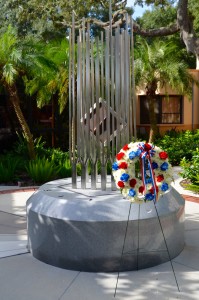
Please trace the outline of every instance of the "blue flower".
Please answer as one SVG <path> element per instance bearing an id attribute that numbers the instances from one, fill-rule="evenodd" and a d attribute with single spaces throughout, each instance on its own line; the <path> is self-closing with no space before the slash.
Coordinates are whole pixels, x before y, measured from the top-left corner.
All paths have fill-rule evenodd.
<path id="1" fill-rule="evenodd" d="M 124 173 L 123 173 L 120 178 L 121 181 L 126 182 L 127 182 L 130 176 L 128 174 Z"/>
<path id="2" fill-rule="evenodd" d="M 169 187 L 167 183 L 165 182 L 163 182 L 161 188 L 161 190 L 165 192 L 166 191 L 167 191 Z"/>
<path id="3" fill-rule="evenodd" d="M 152 179 L 150 178 L 146 178 L 146 180 L 145 180 L 147 184 L 152 183 Z"/>
<path id="4" fill-rule="evenodd" d="M 140 146 L 143 150 L 144 148 L 145 143 L 144 142 L 140 142 L 139 144 L 139 148 Z"/>
<path id="5" fill-rule="evenodd" d="M 152 162 L 152 167 L 153 169 L 157 169 L 158 168 L 158 164 L 156 162 Z"/>
<path id="6" fill-rule="evenodd" d="M 116 171 L 117 170 L 119 169 L 117 161 L 116 163 L 115 161 L 112 165 L 112 169 Z"/>
<path id="7" fill-rule="evenodd" d="M 137 149 L 139 150 L 136 150 L 135 154 L 137 154 L 135 155 L 139 157 L 140 156 L 142 152 L 141 149 Z"/>
<path id="8" fill-rule="evenodd" d="M 136 152 L 135 151 L 131 151 L 129 154 L 129 159 L 134 159 L 136 156 Z"/>
<path id="9" fill-rule="evenodd" d="M 160 166 L 160 168 L 162 171 L 166 171 L 168 168 L 168 164 L 169 163 L 165 162 Z"/>
<path id="10" fill-rule="evenodd" d="M 136 193 L 134 189 L 130 189 L 129 192 L 129 194 L 128 195 L 132 197 L 133 197 L 137 194 Z"/>
<path id="11" fill-rule="evenodd" d="M 145 196 L 145 200 L 152 201 L 154 199 L 154 195 L 150 193 L 147 193 Z"/>

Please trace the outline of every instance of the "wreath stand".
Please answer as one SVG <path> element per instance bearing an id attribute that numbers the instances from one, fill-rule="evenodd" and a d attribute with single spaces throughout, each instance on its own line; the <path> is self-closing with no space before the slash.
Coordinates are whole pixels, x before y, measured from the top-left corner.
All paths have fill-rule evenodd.
<path id="1" fill-rule="evenodd" d="M 155 210 L 156 212 L 158 221 L 162 234 L 166 248 L 166 249 L 171 266 L 172 270 L 175 280 L 178 291 L 179 293 L 180 291 L 180 290 L 179 286 L 175 272 L 172 261 L 168 246 L 165 236 L 161 221 L 159 215 L 156 205 L 156 204 L 153 200 Z M 125 247 L 125 243 L 126 241 L 128 228 L 129 224 L 129 220 L 132 206 L 132 202 L 131 201 L 129 208 L 128 216 L 127 221 L 125 232 L 124 239 L 121 256 L 120 261 L 120 267 L 122 264 L 123 255 L 126 253 L 124 251 Z M 140 205 L 142 204 L 139 204 L 138 215 L 138 232 L 137 234 L 138 238 L 137 245 L 137 249 L 132 252 L 136 251 L 137 253 L 137 272 L 139 269 L 139 254 L 140 250 L 139 245 L 139 233 L 140 209 Z M 115 288 L 114 297 L 115 299 L 116 295 L 118 286 L 119 277 L 120 275 L 120 271 L 118 271 L 117 279 Z"/>

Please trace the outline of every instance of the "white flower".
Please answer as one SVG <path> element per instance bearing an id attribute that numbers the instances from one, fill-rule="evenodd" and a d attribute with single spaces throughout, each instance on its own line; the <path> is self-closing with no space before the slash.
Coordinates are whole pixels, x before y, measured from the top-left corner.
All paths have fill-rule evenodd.
<path id="1" fill-rule="evenodd" d="M 144 150 L 145 143 L 138 142 L 134 143 L 129 143 L 128 147 L 124 147 L 124 149 L 121 149 L 119 153 L 124 153 L 124 155 L 118 155 L 117 157 L 122 159 L 116 160 L 118 166 L 118 170 L 113 169 L 113 175 L 116 182 L 116 186 L 121 190 L 123 196 L 129 199 L 133 202 L 141 203 L 146 201 L 144 194 L 140 193 L 140 190 L 143 190 L 143 181 L 139 179 L 141 178 L 142 171 L 140 170 L 139 174 L 136 175 L 137 170 L 135 170 L 135 165 L 140 162 L 139 151 L 141 150 L 146 155 L 145 162 L 147 163 L 149 159 L 153 165 L 155 162 L 159 167 L 151 170 L 145 170 L 145 175 L 149 178 L 151 177 L 150 173 L 154 174 L 154 180 L 151 179 L 155 184 L 158 189 L 158 196 L 167 192 L 161 191 L 161 189 L 163 182 L 169 185 L 173 181 L 172 168 L 168 161 L 168 158 L 162 160 L 159 155 L 160 152 L 164 152 L 158 147 L 155 147 L 150 144 L 147 144 Z M 149 194 L 154 192 L 152 192 L 155 188 L 152 183 L 148 183 L 145 187 L 145 193 Z M 121 181 L 121 177 L 124 173 L 129 175 L 128 180 L 118 185 L 117 182 Z M 122 162 L 126 162 L 128 165 L 127 169 L 123 169 L 119 167 Z M 164 170 L 161 170 L 161 166 L 164 162 L 168 164 L 168 169 Z M 157 181 L 156 178 L 163 175 L 164 176 L 162 181 Z M 148 145 L 151 145 L 152 149 L 148 151 Z M 130 153 L 132 156 L 132 159 L 128 158 Z M 131 195 L 136 194 L 133 196 L 129 196 L 129 190 Z M 134 184 L 134 180 L 136 180 L 136 184 Z M 132 155 L 131 151 L 135 152 Z M 158 179 L 161 180 L 161 177 Z"/>

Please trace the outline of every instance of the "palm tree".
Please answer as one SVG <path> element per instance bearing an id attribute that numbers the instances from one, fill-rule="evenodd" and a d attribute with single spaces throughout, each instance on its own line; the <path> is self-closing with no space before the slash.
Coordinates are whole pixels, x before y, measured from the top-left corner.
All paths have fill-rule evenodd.
<path id="1" fill-rule="evenodd" d="M 60 108 L 60 112 L 62 112 L 67 102 L 68 98 L 69 78 L 69 43 L 66 39 L 62 39 L 64 40 L 51 42 L 47 44 L 42 45 L 43 49 L 40 59 L 36 60 L 40 63 L 36 64 L 30 77 L 25 80 L 26 87 L 26 91 L 30 96 L 36 95 L 37 106 L 40 108 L 53 100 L 57 100 Z"/>
<path id="2" fill-rule="evenodd" d="M 15 30 L 10 26 L 6 32 L 0 36 L 0 81 L 4 88 L 7 92 L 10 100 L 12 104 L 17 117 L 22 129 L 25 138 L 27 142 L 30 159 L 34 159 L 35 157 L 34 144 L 33 137 L 31 133 L 20 106 L 20 101 L 17 86 L 17 82 L 25 70 L 24 55 L 22 45 L 18 38 Z"/>
<path id="3" fill-rule="evenodd" d="M 153 142 L 154 138 L 157 133 L 157 122 L 155 112 L 155 102 L 156 94 L 160 88 L 165 88 L 165 94 L 167 94 L 167 86 L 173 89 L 177 92 L 182 95 L 186 95 L 191 99 L 192 87 L 192 83 L 194 79 L 188 71 L 188 66 L 180 59 L 178 54 L 178 50 L 175 45 L 170 42 L 165 43 L 165 42 L 158 40 L 154 41 L 150 46 L 145 40 L 141 40 L 137 46 L 135 53 L 135 83 L 136 87 L 143 87 L 146 92 L 146 96 L 149 104 L 150 126 L 149 142 Z"/>

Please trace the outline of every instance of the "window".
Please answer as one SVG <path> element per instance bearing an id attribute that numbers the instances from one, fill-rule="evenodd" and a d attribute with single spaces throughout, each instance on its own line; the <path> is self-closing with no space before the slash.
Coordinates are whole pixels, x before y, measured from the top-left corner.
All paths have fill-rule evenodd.
<path id="1" fill-rule="evenodd" d="M 158 125 L 159 124 L 181 124 L 182 122 L 182 96 L 177 95 L 173 95 L 168 97 L 166 96 L 156 95 L 155 102 L 155 111 Z M 149 104 L 147 99 L 146 96 L 140 96 L 140 124 L 148 124 L 150 123 L 149 114 Z"/>

